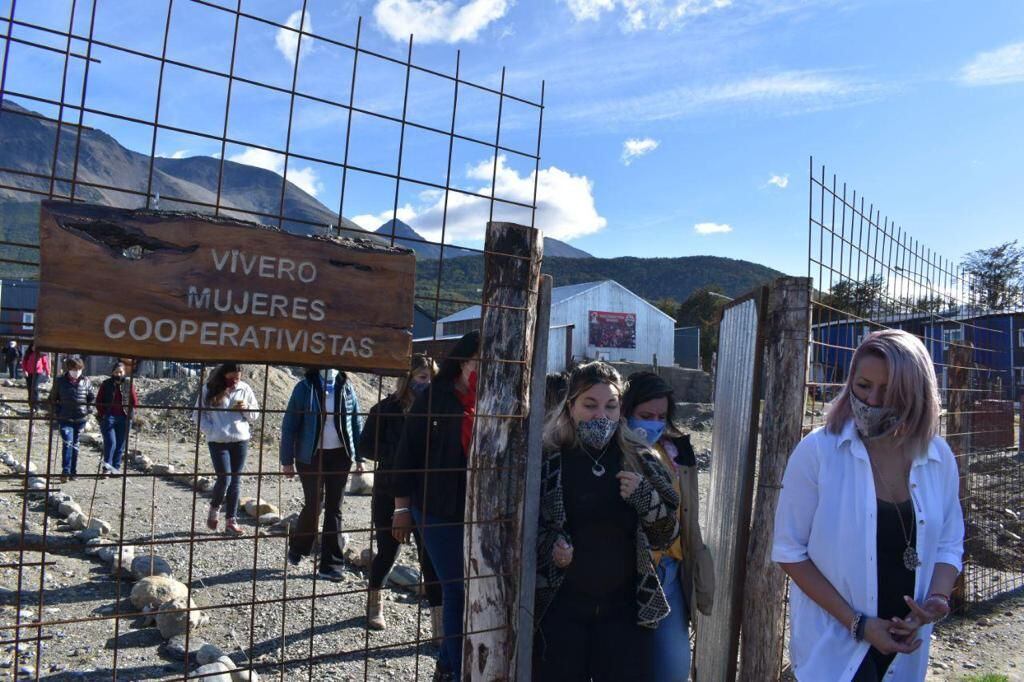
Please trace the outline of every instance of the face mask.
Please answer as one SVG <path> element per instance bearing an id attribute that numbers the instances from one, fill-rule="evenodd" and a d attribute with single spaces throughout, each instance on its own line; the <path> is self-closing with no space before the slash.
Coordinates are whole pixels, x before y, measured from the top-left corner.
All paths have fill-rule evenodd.
<path id="1" fill-rule="evenodd" d="M 892 408 L 871 406 L 858 398 L 851 389 L 849 394 L 853 416 L 858 433 L 863 440 L 872 440 L 892 434 L 898 424 L 898 417 Z"/>
<path id="2" fill-rule="evenodd" d="M 576 428 L 577 436 L 583 445 L 592 449 L 603 449 L 609 442 L 618 427 L 619 422 L 605 417 L 598 418 L 584 422 L 578 422 Z"/>
<path id="3" fill-rule="evenodd" d="M 337 377 L 340 371 L 336 369 L 327 369 L 321 371 L 321 377 L 325 384 L 330 385 L 334 384 Z"/>
<path id="4" fill-rule="evenodd" d="M 113 380 L 117 383 L 121 383 L 125 380 L 123 376 L 112 376 Z"/>
<path id="5" fill-rule="evenodd" d="M 81 375 L 82 374 L 82 370 L 70 370 L 68 373 L 70 377 L 70 378 L 75 379 L 77 380 Z"/>
<path id="6" fill-rule="evenodd" d="M 429 382 L 414 382 L 409 385 L 415 395 L 421 395 L 426 392 L 429 387 Z"/>
<path id="7" fill-rule="evenodd" d="M 666 425 L 664 421 L 656 420 L 641 420 L 631 416 L 627 421 L 630 428 L 635 431 L 640 432 L 649 445 L 654 445 L 661 437 L 665 429 Z"/>

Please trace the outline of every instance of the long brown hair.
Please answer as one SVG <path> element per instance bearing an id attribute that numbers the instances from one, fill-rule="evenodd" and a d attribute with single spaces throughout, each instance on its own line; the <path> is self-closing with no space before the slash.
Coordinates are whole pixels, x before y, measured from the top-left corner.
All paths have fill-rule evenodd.
<path id="1" fill-rule="evenodd" d="M 623 382 L 620 374 L 615 368 L 605 362 L 595 361 L 577 366 L 569 376 L 566 398 L 549 415 L 544 431 L 543 441 L 546 451 L 561 451 L 579 445 L 575 425 L 570 414 L 571 406 L 583 394 L 596 384 L 607 384 L 617 392 L 621 399 L 623 391 Z M 641 453 L 649 449 L 646 443 L 626 427 L 625 414 L 620 410 L 619 424 L 615 435 L 623 455 L 623 469 L 639 473 L 644 471 L 640 457 Z"/>
<path id="2" fill-rule="evenodd" d="M 214 406 L 222 400 L 227 392 L 228 383 L 225 375 L 242 371 L 241 365 L 233 362 L 222 363 L 212 373 L 206 384 L 206 406 Z"/>
<path id="3" fill-rule="evenodd" d="M 413 375 L 424 369 L 429 369 L 432 381 L 436 376 L 438 372 L 437 364 L 427 354 L 417 353 L 412 355 L 410 364 L 410 368 L 406 375 L 399 380 L 396 390 L 394 394 L 398 399 L 402 406 L 403 411 L 408 411 L 412 405 L 415 398 L 415 394 L 411 387 L 412 379 Z"/>

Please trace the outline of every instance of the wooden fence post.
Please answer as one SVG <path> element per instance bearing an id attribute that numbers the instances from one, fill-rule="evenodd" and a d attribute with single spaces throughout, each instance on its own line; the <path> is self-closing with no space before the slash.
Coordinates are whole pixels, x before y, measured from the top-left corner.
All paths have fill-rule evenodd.
<path id="1" fill-rule="evenodd" d="M 542 275 L 539 290 L 532 368 L 532 392 L 527 429 L 527 455 L 524 501 L 522 511 L 522 560 L 520 565 L 518 622 L 516 648 L 515 677 L 519 682 L 530 682 L 533 644 L 536 569 L 536 548 L 538 528 L 540 499 L 540 480 L 543 430 L 546 417 L 544 396 L 546 391 L 547 351 L 550 316 L 551 292 L 553 281 L 551 275 Z"/>
<path id="2" fill-rule="evenodd" d="M 777 279 L 770 285 L 764 331 L 765 406 L 762 414 L 760 457 L 752 524 L 747 552 L 739 680 L 755 682 L 777 679 L 781 666 L 782 653 L 785 575 L 771 559 L 774 520 L 783 476 L 789 455 L 800 440 L 806 400 L 805 382 L 809 339 L 811 282 L 809 278 L 786 277 Z"/>
<path id="3" fill-rule="evenodd" d="M 947 365 L 947 409 L 945 437 L 956 459 L 959 471 L 959 496 L 962 503 L 969 498 L 968 478 L 971 447 L 971 415 L 974 395 L 971 389 L 971 369 L 973 365 L 973 347 L 955 342 L 948 350 L 946 359 Z M 963 607 L 967 600 L 965 585 L 965 570 L 960 573 L 955 584 L 951 600 L 954 610 Z M 969 525 L 972 513 L 969 505 L 964 505 L 964 516 Z M 969 558 L 965 553 L 965 561 Z"/>
<path id="4" fill-rule="evenodd" d="M 485 272 L 477 415 L 470 454 L 465 519 L 465 576 L 466 580 L 463 651 L 463 680 L 508 680 L 514 678 L 519 600 L 518 585 L 523 547 L 523 508 L 528 446 L 528 422 L 524 415 L 530 413 L 532 364 L 542 243 L 538 230 L 513 223 L 489 222 L 485 242 Z M 520 634 L 530 638 L 533 632 Z"/>

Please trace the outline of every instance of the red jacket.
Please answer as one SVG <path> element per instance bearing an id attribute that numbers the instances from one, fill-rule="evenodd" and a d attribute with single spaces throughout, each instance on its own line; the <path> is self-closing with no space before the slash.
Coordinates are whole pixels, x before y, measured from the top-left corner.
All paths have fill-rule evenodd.
<path id="1" fill-rule="evenodd" d="M 21 366 L 23 371 L 27 374 L 50 374 L 50 367 L 48 355 L 45 353 L 40 353 L 36 351 L 32 351 L 25 354 Z"/>

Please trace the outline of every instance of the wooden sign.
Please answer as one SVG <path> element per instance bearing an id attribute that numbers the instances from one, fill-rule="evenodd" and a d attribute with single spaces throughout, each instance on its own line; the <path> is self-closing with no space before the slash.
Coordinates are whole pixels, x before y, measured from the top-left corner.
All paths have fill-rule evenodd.
<path id="1" fill-rule="evenodd" d="M 35 342 L 43 349 L 150 358 L 212 361 L 237 360 L 387 372 L 407 371 L 410 354 L 416 256 L 410 251 L 364 240 L 298 236 L 253 223 L 188 213 L 118 209 L 85 204 L 43 201 L 40 220 L 41 276 Z"/>

